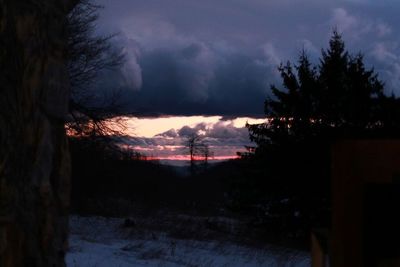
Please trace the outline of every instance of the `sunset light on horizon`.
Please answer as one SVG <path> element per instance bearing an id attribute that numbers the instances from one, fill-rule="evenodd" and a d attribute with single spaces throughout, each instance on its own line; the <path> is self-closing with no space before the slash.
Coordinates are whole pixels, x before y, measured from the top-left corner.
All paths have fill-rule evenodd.
<path id="1" fill-rule="evenodd" d="M 115 124 L 110 127 L 120 127 L 121 133 L 124 137 L 123 143 L 128 145 L 127 148 L 142 154 L 150 160 L 185 161 L 189 161 L 190 159 L 185 143 L 188 137 L 194 134 L 200 136 L 203 142 L 208 145 L 212 154 L 209 159 L 212 161 L 220 161 L 238 158 L 237 153 L 245 151 L 245 146 L 252 146 L 245 123 L 253 124 L 265 122 L 265 119 L 246 117 L 238 117 L 226 118 L 222 116 L 165 116 L 163 117 L 148 118 L 134 117 L 118 117 L 110 121 L 110 125 L 119 120 L 123 122 L 123 128 Z"/>

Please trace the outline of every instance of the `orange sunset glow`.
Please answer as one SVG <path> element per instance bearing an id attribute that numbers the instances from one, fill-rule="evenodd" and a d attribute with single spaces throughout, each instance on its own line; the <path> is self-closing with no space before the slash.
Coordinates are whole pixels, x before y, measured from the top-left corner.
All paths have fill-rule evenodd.
<path id="1" fill-rule="evenodd" d="M 107 122 L 110 128 L 120 131 L 123 136 L 126 136 L 125 144 L 120 144 L 123 146 L 146 156 L 148 160 L 183 161 L 190 161 L 187 149 L 185 145 L 187 135 L 192 134 L 199 135 L 210 148 L 212 154 L 209 159 L 212 161 L 221 161 L 237 158 L 237 152 L 244 151 L 246 146 L 252 145 L 248 139 L 247 129 L 245 127 L 246 123 L 253 124 L 265 122 L 265 119 L 246 117 L 225 118 L 222 116 L 170 116 L 151 118 L 129 117 L 125 116 L 112 119 Z M 117 121 L 124 122 L 122 127 Z"/>
<path id="2" fill-rule="evenodd" d="M 128 117 L 119 117 L 108 122 L 118 129 L 119 126 L 113 122 L 117 120 L 123 120 L 125 128 L 121 129 L 125 135 L 140 137 L 153 137 L 171 129 L 178 129 L 184 126 L 194 126 L 201 123 L 204 123 L 210 126 L 221 121 L 226 125 L 233 124 L 234 127 L 239 128 L 245 127 L 246 123 L 253 124 L 261 123 L 265 122 L 265 119 L 246 117 L 239 117 L 232 119 L 223 120 L 223 116 L 167 116 L 163 117 L 150 118 Z"/>

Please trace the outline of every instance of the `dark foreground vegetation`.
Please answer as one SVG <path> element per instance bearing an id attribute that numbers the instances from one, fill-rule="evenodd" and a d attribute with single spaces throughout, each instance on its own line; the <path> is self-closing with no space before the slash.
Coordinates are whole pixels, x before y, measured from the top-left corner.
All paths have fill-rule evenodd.
<path id="1" fill-rule="evenodd" d="M 268 190 L 258 187 L 257 183 L 264 175 L 262 169 L 254 169 L 254 162 L 247 160 L 233 160 L 212 165 L 206 169 L 202 169 L 190 176 L 190 164 L 186 167 L 174 167 L 140 159 L 116 150 L 105 141 L 95 142 L 89 138 L 70 138 L 70 147 L 72 158 L 72 212 L 83 216 L 94 215 L 131 218 L 127 222 L 127 226 L 131 226 L 141 220 L 152 221 L 147 227 L 165 231 L 183 239 L 213 239 L 239 241 L 252 245 L 259 245 L 267 243 L 276 243 L 305 248 L 308 248 L 308 234 L 299 220 L 293 214 L 293 200 L 281 199 L 279 194 L 265 195 Z M 234 228 L 219 217 L 238 221 Z M 183 174 L 178 168 L 187 168 L 187 174 Z M 266 203 L 272 207 L 266 215 L 267 208 Z M 245 179 L 250 176 L 256 179 Z"/>
<path id="2" fill-rule="evenodd" d="M 144 209 L 154 210 L 167 208 L 199 212 L 203 210 L 209 211 L 217 208 L 218 204 L 222 202 L 222 197 L 218 179 L 213 179 L 209 177 L 188 177 L 180 175 L 174 167 L 160 164 L 153 161 L 149 161 L 134 157 L 128 152 L 119 151 L 109 147 L 107 142 L 94 142 L 89 138 L 70 138 L 70 145 L 72 160 L 72 191 L 73 209 L 77 212 L 100 212 L 104 215 L 126 215 L 130 213 L 130 208 L 140 206 Z M 107 202 L 112 205 L 103 207 Z"/>

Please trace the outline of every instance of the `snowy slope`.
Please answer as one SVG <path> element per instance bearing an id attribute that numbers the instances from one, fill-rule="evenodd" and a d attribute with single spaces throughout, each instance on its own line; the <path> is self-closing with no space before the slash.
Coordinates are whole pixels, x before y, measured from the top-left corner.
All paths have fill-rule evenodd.
<path id="1" fill-rule="evenodd" d="M 66 258 L 68 267 L 103 267 L 152 266 L 233 266 L 278 266 L 311 266 L 308 254 L 301 252 L 267 248 L 269 249 L 252 248 L 226 242 L 212 241 L 203 241 L 183 239 L 175 239 L 162 232 L 152 232 L 133 236 L 120 225 L 124 224 L 122 219 L 109 219 L 98 217 L 90 217 L 86 218 L 74 216 L 71 219 L 70 248 Z"/>

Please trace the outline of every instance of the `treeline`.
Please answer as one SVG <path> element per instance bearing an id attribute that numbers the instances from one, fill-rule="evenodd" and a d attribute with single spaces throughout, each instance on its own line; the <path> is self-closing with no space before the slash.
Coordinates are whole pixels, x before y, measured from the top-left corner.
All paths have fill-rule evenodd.
<path id="1" fill-rule="evenodd" d="M 248 125 L 250 138 L 257 145 L 244 155 L 250 165 L 246 175 L 235 177 L 237 206 L 238 210 L 248 211 L 250 207 L 257 207 L 255 212 L 259 222 L 270 228 L 272 223 L 287 233 L 297 228 L 297 235 L 306 238 L 312 227 L 330 226 L 330 203 L 331 147 L 338 139 L 395 138 L 400 137 L 400 100 L 393 95 L 387 96 L 384 91 L 384 84 L 373 69 L 368 69 L 365 65 L 363 55 L 348 52 L 340 34 L 334 30 L 327 49 L 322 51 L 318 65 L 312 64 L 306 52 L 302 51 L 296 63 L 283 64 L 279 67 L 283 89 L 273 85 L 271 86 L 272 96 L 265 100 L 265 112 L 268 122 L 262 124 Z"/>
<path id="2" fill-rule="evenodd" d="M 69 137 L 72 166 L 72 212 L 83 214 L 92 214 L 112 216 L 129 216 L 140 210 L 149 212 L 166 209 L 197 213 L 214 212 L 223 205 L 223 192 L 218 180 L 207 176 L 198 176 L 189 178 L 171 166 L 163 165 L 155 161 L 150 161 L 136 154 L 132 157 L 131 151 L 120 150 L 112 145 L 113 140 L 106 138 L 95 140 L 93 136 L 87 137 Z"/>

